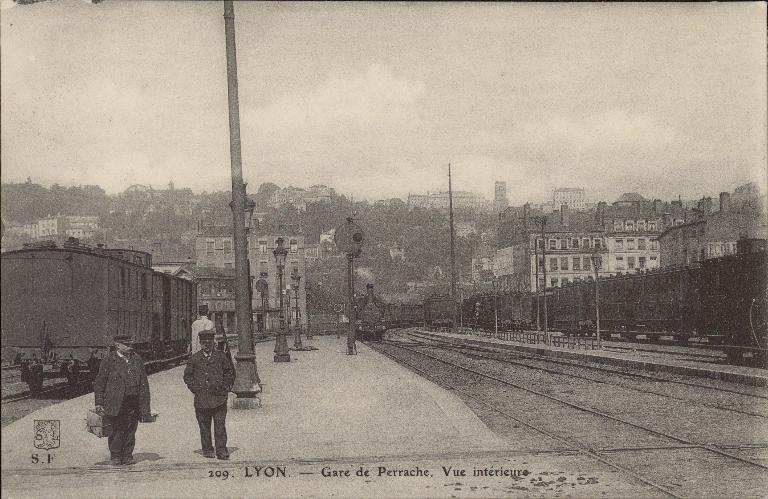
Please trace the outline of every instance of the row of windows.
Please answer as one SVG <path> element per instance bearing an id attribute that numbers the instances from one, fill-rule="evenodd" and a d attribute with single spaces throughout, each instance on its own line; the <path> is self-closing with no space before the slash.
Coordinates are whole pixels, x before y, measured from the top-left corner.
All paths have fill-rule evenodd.
<path id="1" fill-rule="evenodd" d="M 627 257 L 625 267 L 624 256 L 616 256 L 616 270 L 622 270 L 643 269 L 647 268 L 647 261 L 646 257 L 640 257 L 636 258 L 632 256 Z M 650 259 L 651 262 L 655 262 L 658 258 L 655 256 L 651 256 Z"/>
<path id="2" fill-rule="evenodd" d="M 222 239 L 222 247 L 218 248 L 216 246 L 216 240 L 206 240 L 206 256 L 214 256 L 216 250 L 222 250 L 225 255 L 231 255 L 233 250 L 231 239 Z M 256 243 L 252 238 L 249 242 L 249 249 L 258 249 L 258 254 L 268 254 L 267 240 L 260 240 Z M 290 253 L 298 253 L 298 241 L 292 238 L 289 242 L 289 248 Z M 276 241 L 274 245 L 276 248 Z"/>
<path id="3" fill-rule="evenodd" d="M 573 257 L 550 258 L 549 263 L 548 270 L 553 271 L 574 269 L 572 270 L 591 270 L 592 267 L 591 262 L 591 258 L 588 256 L 580 257 L 577 256 Z M 544 264 L 543 258 L 539 258 L 539 267 L 542 268 Z"/>
<path id="4" fill-rule="evenodd" d="M 613 219 L 613 225 L 614 231 L 656 231 L 659 227 L 656 221 L 634 220 L 621 220 Z"/>
<path id="5" fill-rule="evenodd" d="M 548 250 L 555 250 L 559 249 L 563 250 L 568 249 L 591 248 L 599 249 L 603 247 L 603 243 L 601 239 L 597 238 L 593 239 L 589 238 L 553 238 L 548 240 Z M 536 242 L 538 248 L 542 248 L 542 239 L 538 238 Z"/>
<path id="6" fill-rule="evenodd" d="M 637 241 L 633 238 L 627 238 L 626 240 L 619 238 L 615 240 L 615 249 L 625 249 L 625 241 L 626 241 L 626 250 L 634 250 L 637 242 L 637 249 L 644 250 L 650 247 L 651 250 L 658 250 L 658 241 L 656 240 L 647 241 L 646 238 L 637 238 Z"/>

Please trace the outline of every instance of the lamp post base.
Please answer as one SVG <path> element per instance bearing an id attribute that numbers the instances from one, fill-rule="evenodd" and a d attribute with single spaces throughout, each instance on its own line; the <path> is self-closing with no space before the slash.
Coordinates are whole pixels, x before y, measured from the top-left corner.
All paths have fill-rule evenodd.
<path id="1" fill-rule="evenodd" d="M 247 354 L 241 355 L 239 354 L 235 356 L 235 381 L 232 390 L 236 395 L 231 407 L 238 409 L 252 409 L 261 407 L 261 400 L 258 395 L 261 391 L 260 382 L 256 367 L 255 358 L 254 354 Z"/>
<path id="2" fill-rule="evenodd" d="M 277 334 L 276 339 L 274 362 L 290 362 L 290 356 L 289 349 L 287 344 L 286 335 L 284 331 L 279 331 Z"/>

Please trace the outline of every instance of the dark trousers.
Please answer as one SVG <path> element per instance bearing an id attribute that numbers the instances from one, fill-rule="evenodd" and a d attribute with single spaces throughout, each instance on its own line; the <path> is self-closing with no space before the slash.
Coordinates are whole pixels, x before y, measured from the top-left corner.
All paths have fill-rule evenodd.
<path id="1" fill-rule="evenodd" d="M 119 414 L 109 418 L 109 423 L 112 427 L 112 432 L 108 437 L 108 445 L 112 459 L 124 459 L 132 457 L 135 444 L 135 434 L 138 426 L 139 416 L 139 409 L 138 396 L 127 396 L 123 401 Z"/>
<path id="2" fill-rule="evenodd" d="M 227 404 L 225 403 L 220 406 L 212 408 L 196 408 L 195 411 L 200 431 L 201 443 L 203 452 L 211 452 L 214 450 L 211 439 L 211 420 L 213 420 L 214 427 L 215 449 L 217 455 L 228 455 L 227 444 L 227 436 L 225 424 L 227 409 Z"/>

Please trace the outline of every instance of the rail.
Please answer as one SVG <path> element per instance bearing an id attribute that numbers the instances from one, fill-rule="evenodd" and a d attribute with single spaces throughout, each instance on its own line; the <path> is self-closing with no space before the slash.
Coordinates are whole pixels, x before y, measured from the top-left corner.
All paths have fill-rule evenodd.
<path id="1" fill-rule="evenodd" d="M 462 334 L 469 334 L 518 343 L 529 344 L 547 344 L 547 334 L 540 331 L 523 331 L 501 330 L 497 333 L 491 330 L 464 328 L 458 328 L 457 333 Z M 598 343 L 596 337 L 590 336 L 568 336 L 555 332 L 549 334 L 549 345 L 555 347 L 573 349 L 598 350 Z M 428 331 L 445 333 L 452 332 L 450 328 L 440 327 L 427 327 Z"/>

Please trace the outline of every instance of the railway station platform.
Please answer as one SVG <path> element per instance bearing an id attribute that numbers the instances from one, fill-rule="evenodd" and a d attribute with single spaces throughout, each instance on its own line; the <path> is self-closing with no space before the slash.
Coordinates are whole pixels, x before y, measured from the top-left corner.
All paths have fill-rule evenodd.
<path id="1" fill-rule="evenodd" d="M 85 431 L 84 417 L 93 404 L 92 393 L 41 409 L 5 427 L 2 433 L 2 497 L 331 497 L 481 497 L 553 495 L 645 497 L 654 494 L 639 483 L 598 461 L 575 452 L 524 427 L 513 427 L 502 437 L 492 432 L 455 393 L 437 386 L 361 343 L 356 356 L 346 356 L 346 339 L 327 336 L 304 341 L 318 350 L 291 352 L 291 363 L 273 363 L 273 343 L 256 344 L 257 365 L 264 386 L 261 408 L 250 410 L 229 409 L 227 419 L 229 461 L 203 458 L 190 393 L 182 382 L 183 366 L 149 375 L 153 411 L 160 413 L 157 422 L 139 425 L 133 466 L 108 466 L 107 442 Z M 35 449 L 34 420 L 60 421 L 58 448 Z"/>
<path id="2" fill-rule="evenodd" d="M 579 349 L 578 345 L 566 346 L 550 346 L 543 343 L 527 344 L 469 332 L 464 333 L 434 332 L 419 330 L 420 334 L 463 342 L 469 342 L 476 345 L 492 344 L 499 347 L 540 356 L 609 365 L 651 372 L 661 372 L 720 380 L 734 383 L 758 386 L 768 386 L 768 370 L 745 366 L 737 366 L 695 359 L 696 354 L 706 351 L 694 348 L 672 347 L 664 352 L 650 344 L 648 349 L 639 348 L 634 351 L 628 349 L 624 351 L 612 351 L 608 348 L 598 349 Z M 694 355 L 686 359 L 687 351 Z"/>

